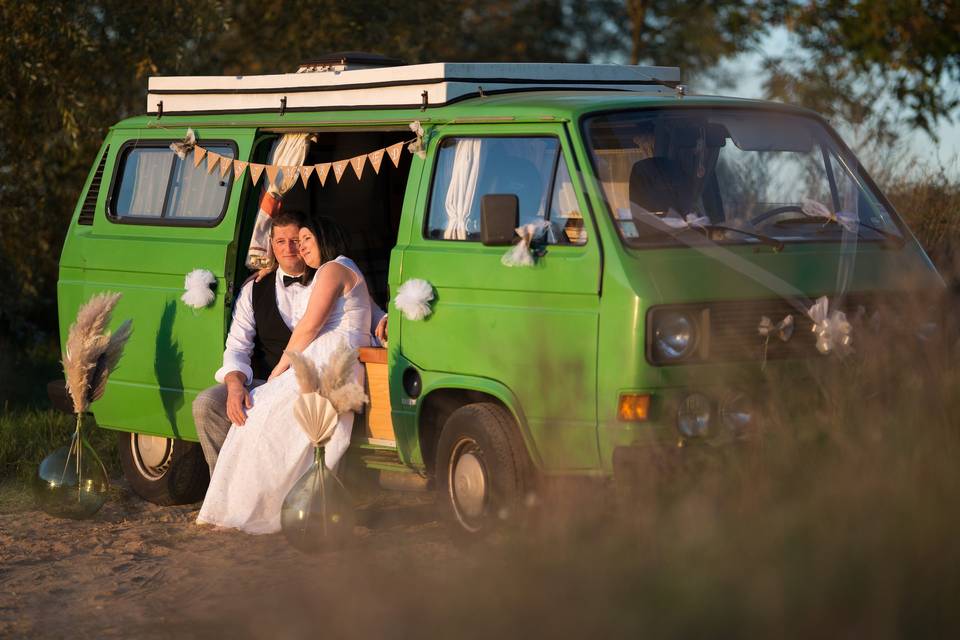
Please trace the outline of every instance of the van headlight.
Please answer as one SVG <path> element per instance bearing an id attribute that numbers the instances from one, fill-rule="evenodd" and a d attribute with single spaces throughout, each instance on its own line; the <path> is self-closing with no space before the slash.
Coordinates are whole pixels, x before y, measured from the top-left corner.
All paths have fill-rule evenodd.
<path id="1" fill-rule="evenodd" d="M 683 359 L 695 349 L 697 340 L 697 325 L 693 315 L 680 311 L 671 311 L 656 315 L 653 336 L 653 345 L 657 360 L 669 362 Z"/>
<path id="2" fill-rule="evenodd" d="M 677 429 L 684 438 L 698 438 L 706 435 L 710 427 L 712 415 L 712 403 L 707 397 L 699 393 L 691 393 L 682 400 L 677 411 Z"/>

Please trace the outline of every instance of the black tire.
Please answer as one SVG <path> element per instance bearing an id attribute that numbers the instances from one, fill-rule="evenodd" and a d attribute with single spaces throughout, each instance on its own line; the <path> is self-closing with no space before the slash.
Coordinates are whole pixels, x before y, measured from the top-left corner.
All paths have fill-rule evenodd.
<path id="1" fill-rule="evenodd" d="M 118 434 L 118 446 L 123 473 L 132 490 L 145 500 L 164 506 L 193 503 L 203 498 L 209 481 L 209 470 L 199 444 L 178 439 L 166 438 L 126 432 Z"/>
<path id="2" fill-rule="evenodd" d="M 493 403 L 474 403 L 459 408 L 450 415 L 443 426 L 437 448 L 436 472 L 437 486 L 453 522 L 462 532 L 479 538 L 508 524 L 519 522 L 524 514 L 524 501 L 531 478 L 529 459 L 512 415 L 501 406 Z"/>

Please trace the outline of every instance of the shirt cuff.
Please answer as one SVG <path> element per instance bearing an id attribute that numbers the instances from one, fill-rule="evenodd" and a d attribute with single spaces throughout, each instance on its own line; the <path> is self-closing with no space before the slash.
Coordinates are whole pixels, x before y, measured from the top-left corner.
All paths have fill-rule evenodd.
<path id="1" fill-rule="evenodd" d="M 245 376 L 244 384 L 246 385 L 250 384 L 253 379 L 253 375 L 252 368 L 248 365 L 237 362 L 225 363 L 215 374 L 215 380 L 219 383 L 224 383 L 226 375 L 232 372 L 237 371 L 241 373 Z"/>

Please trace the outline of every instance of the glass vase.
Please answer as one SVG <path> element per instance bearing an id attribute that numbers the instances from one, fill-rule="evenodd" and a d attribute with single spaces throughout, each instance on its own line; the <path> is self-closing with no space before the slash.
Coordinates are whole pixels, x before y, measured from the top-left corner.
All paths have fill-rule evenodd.
<path id="1" fill-rule="evenodd" d="M 97 513 L 106 501 L 109 488 L 108 476 L 103 464 L 82 433 L 82 418 L 78 418 L 77 428 L 69 445 L 58 448 L 50 454 L 40 463 L 34 483 L 34 493 L 38 506 L 47 513 L 55 516 L 76 519 L 86 519 Z"/>
<path id="2" fill-rule="evenodd" d="M 352 498 L 337 476 L 325 466 L 323 448 L 317 447 L 313 464 L 300 478 L 288 493 L 282 506 L 281 525 L 285 537 L 292 546 L 306 553 L 317 553 L 324 550 L 343 546 L 352 536 L 355 519 Z"/>

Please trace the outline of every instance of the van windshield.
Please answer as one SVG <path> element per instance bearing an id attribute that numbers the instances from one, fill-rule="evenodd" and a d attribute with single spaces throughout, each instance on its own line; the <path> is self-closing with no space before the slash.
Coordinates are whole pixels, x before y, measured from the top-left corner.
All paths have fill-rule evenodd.
<path id="1" fill-rule="evenodd" d="M 709 232 L 711 239 L 722 242 L 750 243 L 772 238 L 784 243 L 803 241 L 839 241 L 845 232 L 853 232 L 863 240 L 899 239 L 901 234 L 893 215 L 862 182 L 855 158 L 840 149 L 820 122 L 803 116 L 752 109 L 685 108 L 640 110 L 591 116 L 584 123 L 594 168 L 614 219 L 625 242 L 633 247 L 683 243 L 685 234 Z"/>

